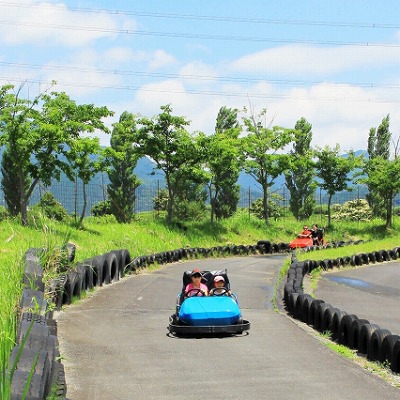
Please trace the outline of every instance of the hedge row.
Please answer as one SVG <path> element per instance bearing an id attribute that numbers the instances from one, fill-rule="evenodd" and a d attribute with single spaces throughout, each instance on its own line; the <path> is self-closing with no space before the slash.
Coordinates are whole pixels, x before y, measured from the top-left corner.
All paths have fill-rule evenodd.
<path id="1" fill-rule="evenodd" d="M 392 334 L 389 330 L 380 328 L 377 324 L 371 324 L 368 320 L 359 318 L 355 315 L 339 309 L 321 299 L 315 299 L 303 291 L 303 279 L 305 275 L 315 269 L 320 267 L 326 270 L 336 267 L 346 266 L 357 266 L 365 264 L 387 261 L 400 258 L 400 246 L 390 250 L 383 250 L 332 259 L 326 259 L 318 261 L 313 260 L 297 261 L 295 252 L 293 252 L 290 267 L 287 274 L 287 279 L 284 289 L 284 300 L 287 310 L 291 315 L 321 332 L 328 332 L 332 340 L 353 349 L 366 356 L 368 360 L 388 364 L 393 372 L 400 373 L 400 336 Z"/>

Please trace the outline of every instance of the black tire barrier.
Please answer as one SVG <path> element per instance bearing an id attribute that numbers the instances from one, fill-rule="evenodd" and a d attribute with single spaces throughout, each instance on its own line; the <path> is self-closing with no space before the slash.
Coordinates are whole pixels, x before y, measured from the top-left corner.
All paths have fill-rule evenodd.
<path id="1" fill-rule="evenodd" d="M 396 343 L 400 342 L 400 336 L 398 335 L 392 335 L 392 334 L 384 337 L 381 348 L 380 359 L 382 363 L 387 363 L 391 366 L 391 368 L 394 363 L 394 348 L 396 345 Z"/>
<path id="2" fill-rule="evenodd" d="M 295 307 L 297 299 L 297 298 L 299 295 L 299 293 L 293 292 L 289 294 L 288 299 L 288 303 L 287 301 L 288 306 L 288 310 L 291 315 L 294 316 L 295 312 Z"/>
<path id="3" fill-rule="evenodd" d="M 54 395 L 57 399 L 64 399 L 67 393 L 67 387 L 66 382 L 64 365 L 60 362 L 55 362 L 54 366 L 53 367 L 53 374 L 52 378 L 51 385 Z"/>
<path id="4" fill-rule="evenodd" d="M 370 361 L 374 361 L 383 362 L 382 353 L 382 346 L 384 338 L 392 334 L 389 330 L 385 329 L 376 329 L 371 336 L 370 341 L 368 347 L 367 357 Z"/>
<path id="5" fill-rule="evenodd" d="M 119 275 L 122 279 L 126 272 L 130 270 L 131 258 L 129 251 L 125 249 L 120 249 L 122 250 L 114 250 L 110 252 L 116 254 L 119 270 Z M 161 264 L 160 260 L 163 258 L 158 256 L 159 252 L 158 254 L 154 254 L 154 258 L 155 262 Z M 185 249 L 181 249 L 182 258 L 186 257 L 186 253 Z"/>
<path id="6" fill-rule="evenodd" d="M 309 311 L 311 306 L 311 303 L 315 300 L 310 296 L 305 296 L 303 300 L 301 312 L 301 318 L 300 316 L 301 321 L 307 324 L 308 324 Z"/>
<path id="7" fill-rule="evenodd" d="M 103 255 L 104 263 L 104 269 L 106 270 L 106 274 L 107 280 L 105 283 L 109 284 L 110 283 L 119 281 L 120 277 L 120 267 L 118 263 L 118 260 L 115 254 L 116 253 L 111 252 Z"/>
<path id="8" fill-rule="evenodd" d="M 105 279 L 104 262 L 104 260 L 102 255 L 98 256 L 94 256 L 93 259 L 85 261 L 92 267 L 93 271 L 93 283 L 95 287 L 98 286 L 102 286 Z"/>
<path id="9" fill-rule="evenodd" d="M 46 312 L 48 304 L 45 299 L 44 292 L 36 290 L 26 288 L 22 290 L 22 295 L 20 303 L 20 308 L 19 313 L 29 312 L 38 312 L 42 314 Z"/>
<path id="10" fill-rule="evenodd" d="M 323 325 L 323 317 L 326 309 L 328 308 L 332 308 L 333 307 L 329 304 L 324 302 L 322 302 L 317 305 L 315 317 L 314 322 L 314 328 L 319 331 L 322 332 L 324 332 Z"/>
<path id="11" fill-rule="evenodd" d="M 75 298 L 80 298 L 81 296 L 82 280 L 82 276 L 76 271 L 70 271 L 67 275 L 67 279 L 65 283 L 64 288 L 62 303 L 64 305 L 68 305 L 72 303 L 74 297 Z"/>
<path id="12" fill-rule="evenodd" d="M 332 326 L 333 318 L 336 312 L 341 310 L 339 310 L 339 309 L 332 306 L 333 307 L 330 307 L 326 308 L 322 316 L 321 325 L 321 331 L 324 332 L 329 332 L 331 337 L 332 337 Z"/>
<path id="13" fill-rule="evenodd" d="M 369 324 L 369 321 L 365 319 L 355 319 L 352 323 L 350 327 L 350 333 L 348 347 L 349 347 L 353 349 L 358 349 L 359 345 L 359 341 L 361 328 L 364 325 Z"/>
<path id="14" fill-rule="evenodd" d="M 337 310 L 335 310 L 335 311 L 332 318 L 331 329 L 331 337 L 334 341 L 338 341 L 340 333 L 340 327 L 342 318 L 348 314 L 344 311 L 339 309 Z"/>
<path id="15" fill-rule="evenodd" d="M 361 263 L 360 265 L 366 264 L 365 265 L 369 264 L 369 260 L 368 255 L 364 253 L 361 253 L 357 256 L 360 258 Z"/>
<path id="16" fill-rule="evenodd" d="M 396 260 L 398 258 L 397 254 L 398 253 L 393 250 L 388 250 L 388 254 L 391 260 Z"/>
<path id="17" fill-rule="evenodd" d="M 78 263 L 75 268 L 76 268 L 76 272 L 81 276 L 81 291 L 87 291 L 93 289 L 94 285 L 93 278 L 93 270 L 90 264 L 86 263 Z"/>
<path id="18" fill-rule="evenodd" d="M 359 353 L 367 355 L 368 353 L 369 346 L 371 337 L 375 330 L 381 329 L 378 325 L 374 324 L 366 324 L 361 327 L 360 332 L 359 338 L 358 349 Z"/>
<path id="19" fill-rule="evenodd" d="M 47 286 L 45 289 L 46 294 L 50 300 L 50 302 L 54 304 L 56 310 L 60 310 L 63 304 L 63 300 L 64 288 L 67 278 L 67 274 L 63 274 L 48 282 Z"/>
<path id="20" fill-rule="evenodd" d="M 24 338 L 28 336 L 28 332 L 30 337 L 37 336 L 49 336 L 49 329 L 46 322 L 46 318 L 42 315 L 29 312 L 26 312 L 22 314 L 20 322 L 18 326 L 16 341 L 19 346 L 23 342 Z"/>
<path id="21" fill-rule="evenodd" d="M 313 299 L 315 300 L 312 300 L 309 307 L 308 312 L 307 320 L 309 325 L 315 327 L 315 324 L 318 317 L 317 316 L 318 310 L 320 305 L 326 302 L 322 301 L 324 300 L 317 299 Z"/>
<path id="22" fill-rule="evenodd" d="M 257 242 L 257 246 L 258 245 L 262 248 L 264 252 L 263 254 L 268 254 L 272 252 L 272 246 L 270 241 L 261 240 Z"/>
<path id="23" fill-rule="evenodd" d="M 25 267 L 23 277 L 23 283 L 25 286 L 38 291 L 44 291 L 43 272 L 42 268 L 40 264 L 40 259 L 39 257 L 40 253 L 40 249 L 31 248 L 26 251 L 25 256 Z"/>
<path id="24" fill-rule="evenodd" d="M 348 347 L 350 347 L 351 337 L 351 327 L 354 321 L 359 319 L 356 315 L 349 314 L 345 314 L 341 319 L 337 338 L 338 343 L 342 344 Z"/>
<path id="25" fill-rule="evenodd" d="M 393 350 L 391 362 L 391 369 L 394 371 L 392 372 L 399 373 L 400 371 L 400 340 L 398 340 L 395 344 L 393 348 Z"/>
<path id="26" fill-rule="evenodd" d="M 400 257 L 400 246 L 390 250 L 383 250 L 342 257 L 332 260 L 325 259 L 320 261 L 308 260 L 300 262 L 296 260 L 296 251 L 292 251 L 292 260 L 287 276 L 287 281 L 284 287 L 284 299 L 288 313 L 313 327 L 322 332 L 330 332 L 332 339 L 363 354 L 372 361 L 388 362 L 393 372 L 400 372 L 400 335 L 392 335 L 390 331 L 381 328 L 365 319 L 360 319 L 355 315 L 349 315 L 344 311 L 323 303 L 323 300 L 313 299 L 307 294 L 303 292 L 302 284 L 304 275 L 319 267 L 326 270 L 334 266 L 339 267 L 343 265 L 359 266 L 365 264 L 394 260 Z M 350 241 L 346 243 L 335 243 L 336 247 L 354 243 Z M 317 250 L 312 245 L 307 251 Z M 358 241 L 353 244 L 363 243 Z"/>
<path id="27" fill-rule="evenodd" d="M 372 263 L 376 263 L 377 260 L 376 259 L 375 253 L 374 252 L 370 252 L 366 255 L 368 255 L 369 262 Z"/>

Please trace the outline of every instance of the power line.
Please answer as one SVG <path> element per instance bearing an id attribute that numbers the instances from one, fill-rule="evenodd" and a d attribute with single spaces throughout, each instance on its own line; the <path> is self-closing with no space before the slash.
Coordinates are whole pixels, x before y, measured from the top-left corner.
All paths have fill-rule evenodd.
<path id="1" fill-rule="evenodd" d="M 0 65 L 15 68 L 34 69 L 64 71 L 72 71 L 86 73 L 107 74 L 115 76 L 136 76 L 165 79 L 179 79 L 213 81 L 245 83 L 261 83 L 266 82 L 281 85 L 304 86 L 326 84 L 333 86 L 350 85 L 365 88 L 377 88 L 398 89 L 400 88 L 400 84 L 385 84 L 345 82 L 308 81 L 300 80 L 284 80 L 264 78 L 249 78 L 222 76 L 184 74 L 164 73 L 156 73 L 139 71 L 119 70 L 113 69 L 109 70 L 105 69 L 96 69 L 83 67 L 63 66 L 53 66 L 36 64 L 20 63 L 4 62 L 0 61 Z"/>
<path id="2" fill-rule="evenodd" d="M 105 85 L 71 82 L 64 81 L 59 83 L 60 85 L 76 87 L 94 88 L 118 90 L 133 91 L 140 91 L 162 93 L 187 94 L 195 95 L 216 96 L 236 97 L 243 98 L 277 99 L 303 100 L 345 102 L 376 103 L 400 103 L 400 99 L 398 100 L 381 99 L 361 98 L 314 96 L 309 97 L 305 96 L 297 96 L 295 97 L 287 95 L 268 95 L 260 93 L 238 92 L 205 91 L 191 89 L 181 90 L 154 89 L 147 87 L 141 87 L 126 85 Z M 32 83 L 42 85 L 42 84 L 51 85 L 51 82 L 38 79 L 18 79 L 0 76 L 0 79 L 8 82 L 14 81 L 24 83 Z"/>
<path id="3" fill-rule="evenodd" d="M 232 41 L 265 42 L 299 44 L 328 45 L 345 46 L 370 47 L 400 48 L 400 44 L 390 43 L 349 42 L 337 41 L 304 40 L 294 39 L 267 38 L 253 37 L 233 36 L 217 35 L 197 34 L 181 33 L 163 32 L 145 31 L 125 29 L 97 28 L 95 27 L 52 24 L 38 23 L 18 22 L 14 21 L 0 20 L 0 24 L 17 26 L 26 26 L 42 28 L 47 28 L 68 30 L 107 33 L 145 36 L 166 37 L 193 39 L 220 40 Z"/>
<path id="4" fill-rule="evenodd" d="M 53 9 L 53 10 L 58 8 L 63 11 L 74 12 L 115 15 L 128 16 L 136 16 L 157 18 L 178 19 L 184 19 L 204 21 L 230 22 L 257 24 L 299 25 L 321 26 L 338 27 L 361 28 L 386 29 L 399 29 L 400 25 L 392 24 L 356 22 L 333 22 L 323 21 L 301 20 L 268 19 L 254 18 L 245 18 L 220 16 L 185 14 L 161 13 L 119 10 L 99 9 L 89 8 L 69 7 L 66 9 L 56 4 L 52 5 L 40 4 L 23 4 L 12 2 L 0 2 L 1 5 L 19 8 Z"/>

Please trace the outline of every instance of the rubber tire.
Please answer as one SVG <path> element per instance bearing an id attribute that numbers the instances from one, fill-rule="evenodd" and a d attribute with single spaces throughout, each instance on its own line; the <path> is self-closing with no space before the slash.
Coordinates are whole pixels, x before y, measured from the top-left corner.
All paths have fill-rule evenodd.
<path id="1" fill-rule="evenodd" d="M 361 327 L 360 332 L 358 345 L 358 349 L 359 353 L 367 355 L 368 353 L 368 349 L 371 337 L 375 330 L 380 329 L 379 325 L 373 324 L 366 324 Z"/>
<path id="2" fill-rule="evenodd" d="M 308 323 L 309 325 L 314 327 L 316 330 L 316 324 L 317 316 L 319 308 L 320 305 L 325 303 L 324 300 L 316 299 L 315 299 L 311 302 L 308 313 L 308 319 L 307 317 Z"/>
<path id="3" fill-rule="evenodd" d="M 20 346 L 15 346 L 12 351 L 10 357 L 10 365 L 13 366 L 15 361 L 18 372 L 26 374 L 26 378 L 30 375 L 29 374 L 33 366 L 34 375 L 36 375 L 36 379 L 31 382 L 28 393 L 32 395 L 39 395 L 38 399 L 44 399 L 50 391 L 51 379 L 52 365 L 50 364 L 47 351 L 43 350 L 25 347 L 21 349 Z M 12 391 L 22 394 L 25 386 L 23 383 L 22 379 L 18 381 L 18 385 L 13 386 L 15 382 L 13 378 L 12 387 Z M 18 352 L 21 352 L 17 362 Z M 35 366 L 34 363 L 36 356 L 37 358 Z M 25 379 L 25 385 L 29 380 Z"/>
<path id="4" fill-rule="evenodd" d="M 355 320 L 354 320 L 350 327 L 350 333 L 348 347 L 352 348 L 353 349 L 358 349 L 359 344 L 360 332 L 362 326 L 370 323 L 369 322 L 369 321 L 365 319 L 357 319 Z"/>
<path id="5" fill-rule="evenodd" d="M 321 332 L 323 332 L 322 327 L 323 316 L 327 308 L 332 308 L 332 305 L 331 305 L 327 303 L 322 303 L 318 304 L 315 317 L 314 326 L 315 329 Z"/>
<path id="6" fill-rule="evenodd" d="M 340 327 L 342 318 L 347 314 L 345 311 L 341 310 L 336 310 L 334 314 L 333 315 L 331 327 L 331 334 L 332 339 L 336 341 L 339 339 L 340 331 Z"/>
<path id="7" fill-rule="evenodd" d="M 397 342 L 400 342 L 400 336 L 398 335 L 388 335 L 384 337 L 382 344 L 380 359 L 381 359 L 383 363 L 388 362 L 391 368 L 392 368 L 394 355 L 394 348 Z"/>
<path id="8" fill-rule="evenodd" d="M 103 255 L 103 257 L 105 265 L 106 273 L 106 277 L 108 278 L 105 283 L 110 283 L 119 281 L 120 277 L 120 268 L 117 257 L 116 257 L 115 253 L 111 252 Z"/>
<path id="9" fill-rule="evenodd" d="M 354 321 L 359 319 L 356 315 L 348 314 L 344 315 L 341 319 L 338 335 L 337 340 L 340 344 L 350 347 L 351 335 L 351 327 Z"/>
<path id="10" fill-rule="evenodd" d="M 382 351 L 383 341 L 386 336 L 392 335 L 392 334 L 389 330 L 385 329 L 378 329 L 373 332 L 373 333 L 370 339 L 368 350 L 367 357 L 370 361 L 374 361 L 383 362 L 382 355 Z"/>
<path id="11" fill-rule="evenodd" d="M 394 373 L 400 373 L 400 341 L 397 341 L 394 346 L 393 348 L 392 359 L 391 368 Z"/>

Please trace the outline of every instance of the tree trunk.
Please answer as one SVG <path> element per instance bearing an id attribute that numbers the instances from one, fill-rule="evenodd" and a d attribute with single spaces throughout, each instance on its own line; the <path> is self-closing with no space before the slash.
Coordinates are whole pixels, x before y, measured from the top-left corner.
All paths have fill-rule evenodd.
<path id="1" fill-rule="evenodd" d="M 210 221 L 212 225 L 214 223 L 215 211 L 215 202 L 216 196 L 214 197 L 213 198 L 212 193 L 211 184 L 209 187 L 209 193 L 211 209 Z"/>
<path id="2" fill-rule="evenodd" d="M 392 205 L 393 203 L 391 195 L 387 200 L 386 209 L 386 228 L 390 228 L 392 225 Z"/>
<path id="3" fill-rule="evenodd" d="M 77 228 L 80 229 L 82 225 L 85 215 L 87 203 L 86 186 L 86 185 L 83 181 L 83 206 L 79 222 Z"/>
<path id="4" fill-rule="evenodd" d="M 331 223 L 331 209 L 330 211 L 331 204 L 331 200 L 333 195 L 331 194 L 329 194 L 328 201 L 328 222 L 327 227 L 330 227 Z"/>
<path id="5" fill-rule="evenodd" d="M 268 211 L 268 187 L 265 183 L 262 185 L 263 191 L 263 214 L 264 220 L 266 225 L 268 225 L 269 220 Z"/>

